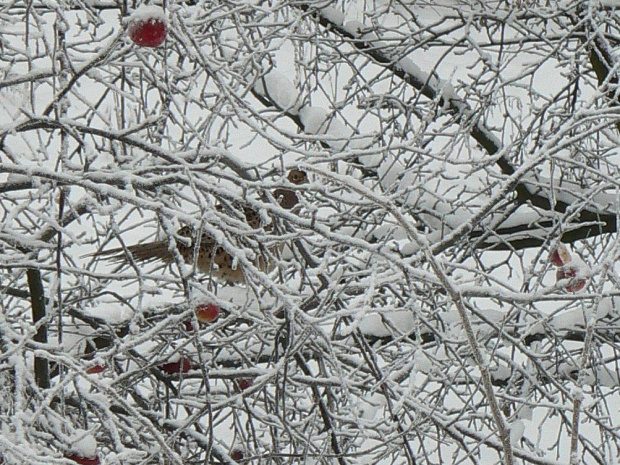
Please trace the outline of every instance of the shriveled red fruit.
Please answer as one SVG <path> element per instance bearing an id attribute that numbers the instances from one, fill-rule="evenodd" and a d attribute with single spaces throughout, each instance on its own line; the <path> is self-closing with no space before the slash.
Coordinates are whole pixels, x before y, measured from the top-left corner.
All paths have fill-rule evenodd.
<path id="1" fill-rule="evenodd" d="M 87 374 L 93 374 L 100 373 L 104 371 L 105 371 L 106 367 L 105 365 L 98 364 L 91 367 L 86 370 Z"/>
<path id="2" fill-rule="evenodd" d="M 198 321 L 205 323 L 211 323 L 215 321 L 219 318 L 220 312 L 220 307 L 215 304 L 201 304 L 196 307 L 195 311 Z"/>
<path id="3" fill-rule="evenodd" d="M 562 266 L 563 264 L 562 260 L 557 249 L 554 249 L 550 254 L 550 260 L 554 266 Z"/>
<path id="4" fill-rule="evenodd" d="M 567 247 L 563 244 L 559 244 L 550 254 L 550 259 L 553 264 L 554 265 L 559 267 L 567 264 L 572 259 Z"/>
<path id="5" fill-rule="evenodd" d="M 556 273 L 556 278 L 558 281 L 564 279 L 570 279 L 575 278 L 578 274 L 578 268 L 574 267 L 568 267 L 564 266 L 564 267 L 558 269 Z M 586 279 L 576 279 L 566 286 L 566 290 L 570 292 L 575 292 L 579 291 L 585 287 L 586 283 Z"/>
<path id="6" fill-rule="evenodd" d="M 137 45 L 144 47 L 158 47 L 164 43 L 167 35 L 167 27 L 165 15 L 161 8 L 154 6 L 142 6 L 133 13 L 128 21 L 127 33 L 133 42 Z"/>
<path id="7" fill-rule="evenodd" d="M 164 364 L 160 366 L 161 370 L 169 374 L 186 373 L 191 370 L 192 366 L 191 360 L 187 357 L 181 357 L 178 361 L 170 362 Z"/>
<path id="8" fill-rule="evenodd" d="M 238 461 L 243 460 L 245 456 L 244 451 L 240 448 L 236 448 L 231 451 L 230 456 L 233 460 Z"/>
<path id="9" fill-rule="evenodd" d="M 98 465 L 101 463 L 99 458 L 97 457 L 99 456 L 91 457 L 82 457 L 76 454 L 65 454 L 65 458 L 72 460 L 79 464 L 84 465 Z"/>
<path id="10" fill-rule="evenodd" d="M 237 386 L 239 390 L 245 390 L 252 386 L 252 379 L 248 378 L 241 378 L 236 380 L 236 386 Z"/>
<path id="11" fill-rule="evenodd" d="M 189 321 L 184 321 L 183 324 L 186 332 L 192 332 L 195 330 L 194 326 L 192 322 L 188 320 Z"/>

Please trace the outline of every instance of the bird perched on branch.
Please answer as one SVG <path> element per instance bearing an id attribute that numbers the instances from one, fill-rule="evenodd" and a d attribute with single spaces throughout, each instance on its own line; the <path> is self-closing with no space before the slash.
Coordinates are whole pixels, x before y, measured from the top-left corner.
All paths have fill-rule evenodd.
<path id="1" fill-rule="evenodd" d="M 245 278 L 241 267 L 235 267 L 233 257 L 214 241 L 212 237 L 206 233 L 198 234 L 192 227 L 184 226 L 175 233 L 179 238 L 176 242 L 176 247 L 184 262 L 192 264 L 195 260 L 197 270 L 229 282 L 245 282 Z M 152 242 L 132 245 L 125 248 L 116 248 L 97 252 L 92 256 L 99 257 L 112 261 L 124 263 L 129 263 L 130 258 L 127 253 L 137 262 L 147 263 L 154 261 L 160 261 L 167 264 L 175 263 L 175 255 L 168 240 L 160 240 Z"/>
<path id="2" fill-rule="evenodd" d="M 290 210 L 300 202 L 296 192 L 290 189 L 276 189 L 273 194 L 281 207 Z M 288 173 L 287 178 L 292 184 L 299 185 L 305 184 L 309 182 L 306 171 L 294 169 Z"/>
<path id="3" fill-rule="evenodd" d="M 188 226 L 184 226 L 177 231 L 176 249 L 186 263 L 191 264 L 195 263 L 197 269 L 201 272 L 232 283 L 245 283 L 245 276 L 242 267 L 236 265 L 233 257 L 206 232 L 199 232 Z M 120 263 L 129 264 L 132 257 L 134 261 L 145 263 L 156 261 L 171 264 L 175 262 L 175 252 L 168 240 L 160 240 L 151 242 L 96 252 L 93 256 Z M 262 223 L 260 214 L 255 210 L 246 206 L 241 206 L 247 224 L 254 229 L 261 229 Z M 287 177 L 292 184 L 302 184 L 308 182 L 305 172 L 298 170 L 292 170 Z M 267 271 L 272 267 L 268 259 L 262 254 L 258 254 L 253 264 L 262 271 Z M 295 196 L 293 205 L 284 204 L 286 197 L 281 197 L 279 201 L 282 207 L 289 209 L 298 201 L 296 194 L 290 191 Z M 224 207 L 219 205 L 215 208 L 220 212 L 224 211 Z"/>

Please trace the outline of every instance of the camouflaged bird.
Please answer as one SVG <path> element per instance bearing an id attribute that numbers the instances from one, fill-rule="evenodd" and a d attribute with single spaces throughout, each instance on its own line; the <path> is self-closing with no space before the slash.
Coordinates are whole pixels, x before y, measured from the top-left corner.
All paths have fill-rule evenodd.
<path id="1" fill-rule="evenodd" d="M 281 188 L 275 190 L 273 194 L 281 207 L 288 210 L 292 209 L 299 203 L 299 199 L 297 193 L 291 189 Z M 305 184 L 309 182 L 306 172 L 298 169 L 293 169 L 288 173 L 287 178 L 292 184 L 299 185 Z"/>
<path id="2" fill-rule="evenodd" d="M 196 268 L 201 272 L 229 282 L 245 282 L 244 274 L 240 266 L 235 267 L 233 257 L 214 241 L 212 237 L 206 233 L 202 233 L 199 238 L 196 231 L 187 225 L 177 231 L 176 235 L 180 237 L 176 242 L 176 247 L 184 262 L 190 264 L 196 263 Z M 175 259 L 168 240 L 160 240 L 146 243 L 132 245 L 125 248 L 116 248 L 97 252 L 92 256 L 101 257 L 108 260 L 126 264 L 130 262 L 129 254 L 137 262 L 146 263 L 154 261 L 158 261 L 168 264 L 174 263 Z M 199 250 L 194 250 L 197 245 Z"/>
<path id="3" fill-rule="evenodd" d="M 231 283 L 245 283 L 245 277 L 242 267 L 234 264 L 234 257 L 227 252 L 206 232 L 199 233 L 189 226 L 184 226 L 175 233 L 180 238 L 176 242 L 176 247 L 184 262 L 190 264 L 195 263 L 198 271 Z M 135 262 L 145 263 L 156 261 L 171 264 L 175 262 L 175 255 L 168 240 L 160 240 L 146 243 L 132 245 L 125 248 L 117 248 L 96 252 L 92 256 L 98 257 L 125 265 L 130 263 L 131 257 Z M 261 229 L 262 223 L 260 214 L 255 210 L 246 206 L 238 208 L 243 211 L 247 224 L 254 229 Z M 307 183 L 308 179 L 305 172 L 298 170 L 291 170 L 288 175 L 288 180 L 294 184 L 302 184 Z M 268 271 L 273 267 L 263 254 L 258 254 L 253 264 L 263 271 Z M 283 208 L 290 208 L 298 202 L 295 192 L 289 191 L 294 196 L 293 205 L 289 206 L 284 204 L 287 198 L 282 196 L 280 203 Z M 218 205 L 215 209 L 220 212 L 224 211 L 224 206 Z M 265 229 L 270 229 L 272 225 L 268 225 Z"/>

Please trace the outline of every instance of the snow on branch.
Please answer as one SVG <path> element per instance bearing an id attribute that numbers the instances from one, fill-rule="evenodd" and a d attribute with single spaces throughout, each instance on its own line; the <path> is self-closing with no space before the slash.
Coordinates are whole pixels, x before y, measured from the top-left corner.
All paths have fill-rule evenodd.
<path id="1" fill-rule="evenodd" d="M 440 107 L 446 107 L 456 116 L 463 126 L 469 128 L 469 133 L 493 158 L 503 174 L 507 176 L 513 175 L 517 170 L 507 157 L 511 147 L 503 147 L 499 140 L 473 113 L 467 104 L 456 93 L 450 85 L 431 74 L 424 72 L 408 57 L 394 59 L 396 54 L 377 38 L 371 27 L 366 26 L 358 21 L 347 21 L 344 15 L 334 7 L 315 9 L 312 5 L 304 4 L 301 8 L 317 16 L 321 24 L 348 40 L 348 43 L 373 59 L 374 62 L 388 69 L 431 100 L 438 99 Z M 595 235 L 616 232 L 616 215 L 608 211 L 601 212 L 592 211 L 590 202 L 586 207 L 581 208 L 575 223 L 584 223 L 583 227 L 573 228 L 562 237 L 565 242 L 571 242 Z M 552 199 L 534 186 L 538 183 L 525 176 L 528 172 L 521 170 L 522 174 L 511 185 L 516 193 L 516 202 L 521 205 L 531 205 L 541 209 L 563 213 L 570 209 L 571 202 L 560 199 Z M 495 243 L 498 249 L 519 249 L 523 247 L 537 247 L 545 242 L 534 235 L 527 241 L 521 237 L 513 238 L 502 234 Z M 389 168 L 378 168 L 386 178 L 391 180 L 388 170 L 402 170 L 397 161 L 388 158 L 381 165 Z M 466 223 L 467 212 L 457 210 L 454 215 L 459 218 L 459 224 Z M 480 244 L 486 247 L 494 245 L 486 242 Z M 531 227 L 528 233 L 536 233 Z M 474 237 L 480 233 L 475 232 Z"/>

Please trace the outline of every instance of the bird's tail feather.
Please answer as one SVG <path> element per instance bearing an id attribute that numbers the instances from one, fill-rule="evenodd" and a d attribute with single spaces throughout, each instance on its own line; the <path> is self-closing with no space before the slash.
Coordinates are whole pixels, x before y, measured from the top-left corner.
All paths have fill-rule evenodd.
<path id="1" fill-rule="evenodd" d="M 169 241 L 158 241 L 153 243 L 132 245 L 125 248 L 117 248 L 95 252 L 92 256 L 115 262 L 128 262 L 129 258 L 126 251 L 130 252 L 134 260 L 138 262 L 147 262 L 157 260 L 162 261 L 166 263 L 170 263 L 174 261 L 173 255 L 169 248 Z"/>

